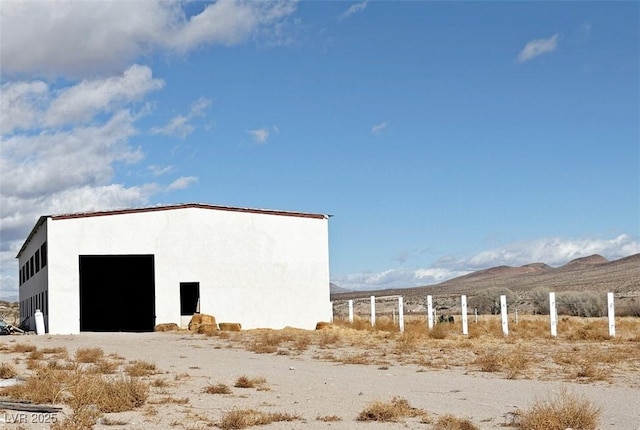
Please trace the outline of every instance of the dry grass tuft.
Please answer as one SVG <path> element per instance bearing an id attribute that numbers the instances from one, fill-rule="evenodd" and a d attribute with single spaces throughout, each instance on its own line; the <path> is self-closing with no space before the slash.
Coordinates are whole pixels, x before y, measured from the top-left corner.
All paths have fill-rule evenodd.
<path id="1" fill-rule="evenodd" d="M 421 410 L 410 406 L 407 400 L 399 397 L 394 397 L 390 402 L 375 401 L 371 403 L 358 415 L 357 420 L 362 421 L 396 422 L 403 418 L 416 417 L 421 417 L 426 420 L 427 413 Z"/>
<path id="2" fill-rule="evenodd" d="M 151 382 L 151 386 L 155 387 L 156 388 L 164 388 L 169 386 L 168 382 L 165 379 L 161 378 L 157 378 Z"/>
<path id="3" fill-rule="evenodd" d="M 458 418 L 450 414 L 448 414 L 443 416 L 439 417 L 434 426 L 434 430 L 481 430 L 467 419 Z"/>
<path id="4" fill-rule="evenodd" d="M 244 375 L 240 376 L 235 382 L 234 387 L 239 388 L 249 388 L 266 389 L 266 378 L 260 377 L 250 378 Z"/>
<path id="5" fill-rule="evenodd" d="M 224 430 L 237 429 L 242 429 L 253 426 L 260 425 L 265 425 L 276 422 L 301 420 L 300 416 L 296 414 L 263 412 L 252 409 L 234 409 L 225 413 L 217 424 L 218 427 Z"/>
<path id="6" fill-rule="evenodd" d="M 155 364 L 142 360 L 135 360 L 130 362 L 130 364 L 125 367 L 125 371 L 129 376 L 136 377 L 149 376 L 157 373 L 157 369 Z"/>
<path id="7" fill-rule="evenodd" d="M 320 416 L 316 417 L 316 421 L 329 422 L 337 422 L 342 421 L 342 418 L 336 415 L 327 415 L 325 416 Z"/>
<path id="8" fill-rule="evenodd" d="M 203 392 L 209 394 L 231 394 L 232 390 L 227 385 L 222 383 L 217 383 L 219 384 L 210 384 L 205 387 L 204 386 Z"/>
<path id="9" fill-rule="evenodd" d="M 107 413 L 129 411 L 144 405 L 148 397 L 149 386 L 145 383 L 135 378 L 124 377 L 108 381 L 103 380 L 101 394 L 96 400 L 96 405 L 100 411 Z"/>
<path id="10" fill-rule="evenodd" d="M 42 360 L 44 357 L 44 352 L 41 350 L 37 350 L 37 349 L 33 351 L 29 353 L 29 354 L 27 357 L 28 360 Z"/>
<path id="11" fill-rule="evenodd" d="M 51 430 L 89 430 L 93 429 L 101 415 L 99 411 L 92 407 L 84 407 L 77 410 L 74 410 L 63 419 L 52 424 Z"/>
<path id="12" fill-rule="evenodd" d="M 489 372 L 491 373 L 499 371 L 501 369 L 503 360 L 503 356 L 492 350 L 488 350 L 483 352 L 475 359 L 474 364 L 478 365 L 479 369 L 483 372 Z"/>
<path id="13" fill-rule="evenodd" d="M 563 388 L 557 395 L 550 397 L 546 400 L 538 400 L 528 409 L 524 411 L 517 411 L 515 423 L 517 428 L 531 430 L 564 430 L 570 428 L 584 430 L 595 430 L 598 426 L 601 413 L 601 409 L 582 396 L 569 392 Z"/>
<path id="14" fill-rule="evenodd" d="M 127 421 L 120 419 L 114 419 L 106 417 L 103 417 L 100 421 L 102 425 L 109 426 L 125 426 L 129 423 Z"/>
<path id="15" fill-rule="evenodd" d="M 104 356 L 104 351 L 100 348 L 80 348 L 75 352 L 74 356 L 76 361 L 80 363 L 95 363 L 99 360 Z"/>
<path id="16" fill-rule="evenodd" d="M 62 398 L 66 383 L 69 378 L 67 372 L 44 367 L 35 371 L 33 375 L 26 379 L 24 383 L 4 388 L 0 390 L 0 394 L 19 400 L 27 400 L 36 403 L 57 403 Z"/>
<path id="17" fill-rule="evenodd" d="M 111 374 L 115 373 L 118 368 L 119 364 L 108 360 L 101 358 L 94 363 L 91 371 L 96 373 L 107 374 Z"/>
<path id="18" fill-rule="evenodd" d="M 9 363 L 3 363 L 1 364 L 0 365 L 0 379 L 9 379 L 15 377 L 17 374 L 17 372 L 13 366 Z"/>
<path id="19" fill-rule="evenodd" d="M 35 345 L 19 343 L 16 343 L 12 348 L 12 352 L 19 353 L 25 353 L 29 352 L 29 353 L 37 350 L 37 348 Z"/>
<path id="20" fill-rule="evenodd" d="M 149 403 L 156 404 L 186 404 L 190 402 L 189 398 L 185 397 L 178 398 L 170 396 L 166 396 L 152 401 L 149 401 Z"/>

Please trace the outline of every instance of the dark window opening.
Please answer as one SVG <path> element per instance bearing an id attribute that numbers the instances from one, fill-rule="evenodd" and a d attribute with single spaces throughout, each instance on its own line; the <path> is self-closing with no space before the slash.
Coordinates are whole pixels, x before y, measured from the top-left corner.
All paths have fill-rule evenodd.
<path id="1" fill-rule="evenodd" d="M 41 267 L 44 268 L 47 264 L 47 242 L 45 242 L 41 245 L 40 249 L 41 261 Z"/>
<path id="2" fill-rule="evenodd" d="M 30 278 L 30 272 L 29 261 L 28 259 L 25 265 L 26 275 L 26 279 L 29 280 Z"/>
<path id="3" fill-rule="evenodd" d="M 185 283 L 180 283 L 180 295 L 181 315 L 192 315 L 199 312 L 199 282 L 187 282 Z"/>
<path id="4" fill-rule="evenodd" d="M 29 261 L 30 271 L 30 276 L 34 276 L 34 258 L 35 257 L 31 256 Z"/>
<path id="5" fill-rule="evenodd" d="M 35 269 L 36 273 L 39 272 L 40 268 L 40 251 L 38 250 L 36 250 L 35 255 Z"/>

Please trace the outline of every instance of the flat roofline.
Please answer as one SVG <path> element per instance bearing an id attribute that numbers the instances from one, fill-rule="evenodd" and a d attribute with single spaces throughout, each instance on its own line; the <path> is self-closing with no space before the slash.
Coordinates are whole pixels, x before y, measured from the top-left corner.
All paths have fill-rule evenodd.
<path id="1" fill-rule="evenodd" d="M 328 219 L 332 215 L 290 211 L 239 207 L 196 203 L 187 203 L 185 204 L 165 205 L 149 207 L 135 208 L 89 212 L 52 215 L 41 216 L 33 228 L 15 258 L 19 258 L 37 231 L 47 218 L 54 220 L 59 220 L 94 217 L 116 215 L 152 212 L 182 209 L 192 208 L 238 212 L 295 217 L 322 219 Z"/>

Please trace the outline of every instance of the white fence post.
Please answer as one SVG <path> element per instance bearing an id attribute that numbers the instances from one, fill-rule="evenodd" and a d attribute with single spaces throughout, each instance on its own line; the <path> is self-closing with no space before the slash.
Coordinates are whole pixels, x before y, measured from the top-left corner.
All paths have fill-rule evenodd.
<path id="1" fill-rule="evenodd" d="M 349 323 L 353 323 L 354 318 L 353 307 L 353 300 L 348 300 L 348 313 Z"/>
<path id="2" fill-rule="evenodd" d="M 330 301 L 330 322 L 333 323 L 334 319 L 334 302 L 332 301 Z"/>
<path id="3" fill-rule="evenodd" d="M 478 322 L 478 313 L 477 308 L 474 308 L 475 323 L 477 324 Z"/>
<path id="4" fill-rule="evenodd" d="M 433 303 L 431 295 L 427 295 L 427 306 L 428 326 L 429 330 L 433 329 L 434 323 Z"/>
<path id="5" fill-rule="evenodd" d="M 462 327 L 463 335 L 468 335 L 468 328 L 467 307 L 467 299 L 466 295 L 461 295 L 461 307 Z"/>
<path id="6" fill-rule="evenodd" d="M 403 301 L 403 297 L 401 296 L 399 297 L 398 298 L 398 317 L 399 329 L 401 333 L 404 332 L 404 318 Z"/>
<path id="7" fill-rule="evenodd" d="M 500 297 L 501 313 L 502 327 L 503 335 L 507 336 L 509 332 L 508 325 L 508 317 L 507 306 L 506 295 L 501 295 Z"/>
<path id="8" fill-rule="evenodd" d="M 607 295 L 608 309 L 609 337 L 615 337 L 615 321 L 614 298 L 614 293 L 610 291 Z"/>
<path id="9" fill-rule="evenodd" d="M 556 303 L 555 292 L 549 292 L 549 307 L 550 321 L 551 337 L 557 337 L 557 318 Z"/>
<path id="10" fill-rule="evenodd" d="M 371 296 L 370 298 L 371 306 L 371 326 L 374 327 L 375 327 L 376 317 L 375 312 L 375 296 Z"/>

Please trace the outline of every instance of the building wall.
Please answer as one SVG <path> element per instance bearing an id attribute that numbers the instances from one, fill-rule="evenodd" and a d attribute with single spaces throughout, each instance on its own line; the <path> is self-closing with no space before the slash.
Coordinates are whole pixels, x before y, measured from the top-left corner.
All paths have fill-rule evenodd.
<path id="1" fill-rule="evenodd" d="M 314 328 L 316 322 L 329 320 L 329 281 L 328 220 L 324 219 L 198 208 L 182 208 L 151 212 L 137 212 L 125 214 L 48 220 L 49 265 L 49 324 L 51 333 L 77 333 L 79 329 L 79 255 L 155 254 L 156 323 L 180 323 L 180 282 L 200 282 L 200 312 L 215 315 L 218 322 L 239 322 L 246 329 L 259 327 L 278 328 L 286 327 Z"/>
<path id="2" fill-rule="evenodd" d="M 40 309 L 43 313 L 45 322 L 45 326 L 48 326 L 47 286 L 48 280 L 48 260 L 46 265 L 42 266 L 42 245 L 46 242 L 47 236 L 46 224 L 42 224 L 35 233 L 18 258 L 19 271 L 23 273 L 23 268 L 27 269 L 27 261 L 30 272 L 31 270 L 31 261 L 36 266 L 37 259 L 37 268 L 33 267 L 33 275 L 24 276 L 23 274 L 19 273 L 18 279 L 22 279 L 19 288 L 20 316 L 21 321 L 29 316 L 29 330 L 35 330 L 35 321 L 33 316 L 36 309 Z"/>

